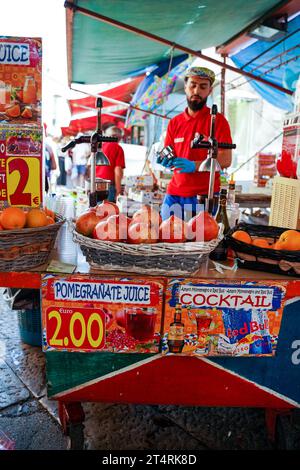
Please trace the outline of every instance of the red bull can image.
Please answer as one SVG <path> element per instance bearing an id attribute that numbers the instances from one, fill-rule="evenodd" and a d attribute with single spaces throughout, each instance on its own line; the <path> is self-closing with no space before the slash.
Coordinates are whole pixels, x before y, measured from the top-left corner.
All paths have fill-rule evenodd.
<path id="1" fill-rule="evenodd" d="M 225 333 L 231 345 L 235 345 L 237 350 L 243 355 L 247 354 L 251 355 L 268 354 L 272 354 L 272 347 L 271 338 L 269 330 L 269 322 L 266 310 L 256 309 L 228 309 L 224 308 L 222 312 L 222 316 L 224 324 Z"/>

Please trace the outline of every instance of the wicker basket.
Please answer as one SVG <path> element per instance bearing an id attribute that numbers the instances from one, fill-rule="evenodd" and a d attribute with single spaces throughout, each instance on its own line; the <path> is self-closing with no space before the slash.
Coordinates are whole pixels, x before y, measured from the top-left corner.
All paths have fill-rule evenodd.
<path id="1" fill-rule="evenodd" d="M 238 266 L 242 268 L 269 272 L 278 274 L 282 274 L 300 277 L 300 251 L 277 250 L 266 248 L 262 248 L 239 241 L 232 237 L 232 234 L 237 230 L 244 230 L 248 232 L 252 238 L 262 237 L 267 239 L 272 243 L 278 240 L 278 239 L 283 232 L 289 229 L 270 226 L 257 225 L 242 223 L 240 223 L 225 236 L 226 244 L 234 251 L 236 256 L 238 259 Z"/>
<path id="2" fill-rule="evenodd" d="M 198 270 L 201 264 L 207 259 L 210 252 L 214 250 L 223 237 L 221 229 L 217 239 L 207 242 L 164 243 L 130 245 L 125 243 L 103 241 L 91 239 L 80 234 L 74 230 L 72 239 L 80 245 L 81 249 L 87 260 L 94 269 L 98 269 L 142 273 L 154 274 L 181 275 L 188 275 Z"/>
<path id="3" fill-rule="evenodd" d="M 34 228 L 25 228 L 21 230 L 6 230 L 0 231 L 0 270 L 5 271 L 21 271 L 32 268 L 45 263 L 47 261 L 54 244 L 59 229 L 66 219 L 57 214 L 55 215 L 56 223 L 42 227 Z"/>

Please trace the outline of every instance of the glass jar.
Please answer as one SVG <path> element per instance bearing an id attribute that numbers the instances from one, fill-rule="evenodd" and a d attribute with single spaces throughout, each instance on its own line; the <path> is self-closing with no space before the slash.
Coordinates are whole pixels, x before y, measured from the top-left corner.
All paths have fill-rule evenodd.
<path id="1" fill-rule="evenodd" d="M 26 76 L 24 85 L 23 90 L 23 103 L 28 104 L 36 104 L 37 98 L 36 84 L 33 76 Z"/>

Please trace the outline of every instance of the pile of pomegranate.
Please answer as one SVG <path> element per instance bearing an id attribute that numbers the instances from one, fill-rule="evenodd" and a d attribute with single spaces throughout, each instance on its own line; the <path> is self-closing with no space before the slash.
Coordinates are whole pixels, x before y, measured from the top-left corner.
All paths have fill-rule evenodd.
<path id="1" fill-rule="evenodd" d="M 104 241 L 137 244 L 145 243 L 146 244 L 162 242 L 175 243 L 181 243 L 187 241 L 209 241 L 218 237 L 219 227 L 214 218 L 206 212 L 201 212 L 186 222 L 172 214 L 167 220 L 162 221 L 160 214 L 150 206 L 145 205 L 139 210 L 135 212 L 131 218 L 119 212 L 118 206 L 114 202 L 104 201 L 103 203 L 92 208 L 79 216 L 76 222 L 76 231 L 84 236 Z"/>

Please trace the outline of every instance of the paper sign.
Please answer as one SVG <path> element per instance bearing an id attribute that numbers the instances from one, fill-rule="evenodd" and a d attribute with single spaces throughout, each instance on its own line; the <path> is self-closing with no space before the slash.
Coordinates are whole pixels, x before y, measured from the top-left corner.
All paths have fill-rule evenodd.
<path id="1" fill-rule="evenodd" d="M 155 279 L 140 280 L 127 278 L 104 278 L 95 276 L 89 277 L 81 275 L 63 276 L 48 274 L 43 277 L 42 284 L 43 351 L 53 350 L 90 351 L 155 353 L 159 352 L 164 283 Z"/>
<path id="2" fill-rule="evenodd" d="M 265 355 L 271 356 L 275 354 L 280 327 L 287 281 L 277 282 L 273 281 L 247 282 L 238 281 L 227 284 L 216 281 L 191 280 L 174 279 L 168 283 L 166 299 L 164 326 L 164 335 L 162 341 L 162 349 L 164 353 L 176 353 L 200 356 L 242 356 Z"/>
<path id="3" fill-rule="evenodd" d="M 0 201 L 7 201 L 9 205 L 25 207 L 37 207 L 41 204 L 42 198 L 42 131 L 38 129 L 0 127 Z"/>
<path id="4" fill-rule="evenodd" d="M 24 124 L 28 126 L 41 126 L 41 91 L 42 69 L 42 42 L 40 38 L 0 37 L 0 124 L 19 126 Z"/>

